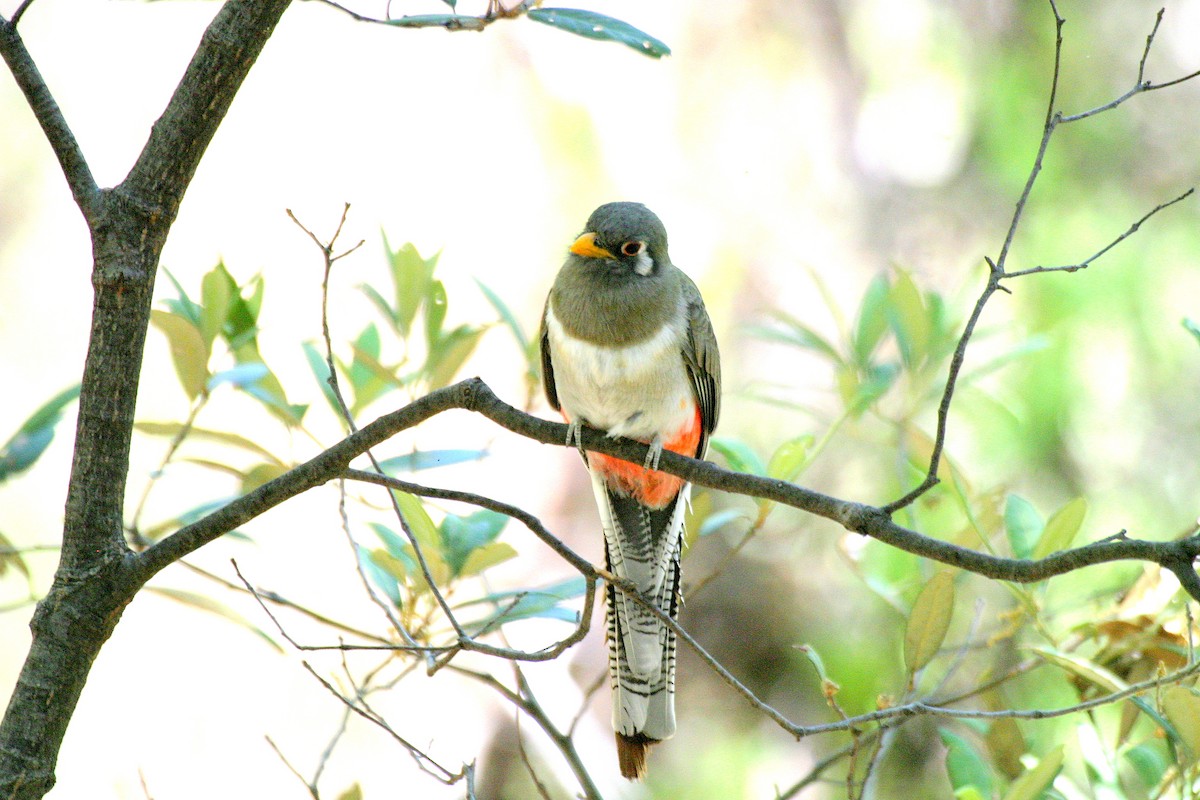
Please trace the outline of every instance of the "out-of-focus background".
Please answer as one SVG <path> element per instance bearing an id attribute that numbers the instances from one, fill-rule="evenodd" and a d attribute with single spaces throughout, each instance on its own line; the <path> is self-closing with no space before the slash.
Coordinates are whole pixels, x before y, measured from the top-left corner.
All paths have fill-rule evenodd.
<path id="1" fill-rule="evenodd" d="M 701 286 L 722 343 L 725 396 L 720 434 L 767 459 L 784 440 L 813 436 L 802 484 L 848 499 L 884 504 L 919 480 L 904 456 L 914 431 L 933 432 L 931 394 L 946 365 L 895 387 L 869 412 L 849 415 L 830 360 L 767 335 L 782 311 L 834 342 L 854 327 L 861 298 L 878 276 L 908 275 L 926 297 L 941 296 L 947 321 L 960 327 L 1003 240 L 1040 139 L 1052 66 L 1055 27 L 1048 3 L 915 0 L 708 3 L 618 0 L 589 5 L 665 40 L 673 55 L 660 61 L 524 20 L 498 22 L 480 35 L 366 25 L 315 1 L 290 8 L 211 146 L 189 191 L 161 262 L 189 293 L 219 260 L 240 282 L 260 273 L 266 284 L 259 343 L 294 403 L 311 403 L 307 437 L 288 432 L 233 390 L 200 420 L 302 461 L 339 436 L 299 344 L 320 339 L 320 254 L 284 210 L 324 237 L 331 234 L 347 201 L 352 207 L 341 242 L 366 244 L 334 268 L 330 321 L 335 341 L 348 342 L 375 312 L 356 287 L 386 282 L 382 238 L 437 253 L 452 324 L 498 320 L 476 280 L 493 289 L 532 333 L 564 251 L 596 204 L 621 198 L 646 202 L 669 228 L 672 258 Z M 1200 317 L 1200 207 L 1194 198 L 1161 213 L 1084 272 L 1022 277 L 989 303 L 965 370 L 978 370 L 951 416 L 947 453 L 976 498 L 1018 494 L 1045 517 L 1074 497 L 1087 498 L 1081 542 L 1118 532 L 1160 540 L 1187 532 L 1200 508 L 1200 342 L 1180 323 Z M 96 664 L 62 751 L 55 798 L 309 797 L 282 758 L 310 778 L 343 713 L 299 662 L 338 667 L 323 654 L 279 652 L 245 626 L 177 600 L 203 593 L 281 640 L 256 605 L 181 567 L 169 568 L 131 606 Z M 736 677 L 789 718 L 807 724 L 834 719 L 803 643 L 815 648 L 848 714 L 904 694 L 903 616 L 930 567 L 795 512 L 779 511 L 731 558 L 756 510 L 752 502 L 702 496 L 697 502 L 731 514 L 728 524 L 697 539 L 683 562 L 690 594 L 681 621 Z M 11 79 L 0 81 L 0 440 L 52 395 L 79 380 L 90 310 L 89 239 L 43 136 Z M 1056 133 L 1014 243 L 1008 269 L 1076 263 L 1109 244 L 1149 210 L 1194 185 L 1200 172 L 1200 80 L 1146 94 Z M 37 0 L 20 29 L 103 186 L 121 181 L 183 70 L 217 4 Z M 593 697 L 576 728 L 582 757 L 607 797 L 773 798 L 849 739 L 791 739 L 684 650 L 678 677 L 679 736 L 653 752 L 650 783 L 634 787 L 615 777 L 606 688 Z M 367 628 L 384 622 L 363 596 L 331 486 L 289 503 L 195 556 L 194 563 L 236 583 L 229 558 L 256 584 Z M 587 558 L 603 558 L 589 488 L 574 453 L 533 445 L 459 413 L 399 438 L 382 455 L 445 447 L 490 449 L 486 460 L 421 476 L 430 483 L 471 489 L 526 507 Z M 482 796 L 533 797 L 516 744 L 511 706 L 475 682 L 415 671 L 379 704 L 395 730 L 452 767 L 477 759 Z M 32 471 L 0 487 L 0 532 L 25 552 L 32 576 L 0 575 L 0 688 L 12 686 L 28 644 L 27 618 L 53 572 L 72 439 L 69 413 L 49 451 Z M 1065 37 L 1057 108 L 1070 114 L 1103 104 L 1132 88 L 1158 1 L 1060 0 Z M 322 797 L 360 782 L 365 797 L 461 797 L 423 774 L 390 738 L 356 720 L 324 769 Z M 1036 598 L 1060 632 L 1102 615 L 1143 570 L 1132 564 L 1059 578 Z M 599 623 L 585 642 L 554 663 L 525 668 L 548 713 L 566 726 L 605 664 Z M 1002 658 L 1022 659 L 1020 642 L 1002 638 L 1014 597 L 986 580 L 961 580 L 951 641 L 1009 642 Z M 1144 77 L 1165 82 L 1200 68 L 1200 1 L 1169 0 Z M 193 464 L 164 475 L 144 510 L 148 524 L 234 490 L 231 479 Z M 509 331 L 495 324 L 466 368 L 516 405 L 526 404 L 525 363 Z M 188 412 L 162 335 L 151 332 L 138 411 L 142 421 L 181 420 Z M 522 556 L 488 575 L 492 590 L 570 577 L 570 570 L 515 525 L 503 535 Z M 1061 674 L 991 699 L 1018 708 L 1073 703 Z M 573 779 L 531 722 L 519 726 L 530 757 L 566 797 Z M 163 438 L 136 439 L 130 505 L 163 458 Z M 1062 740 L 1076 722 L 1021 724 L 1031 754 Z M 563 623 L 544 622 L 511 631 L 514 643 L 535 648 L 567 633 Z M 949 524 L 934 502 L 898 519 L 928 531 Z M 919 728 L 903 762 L 913 765 L 947 741 Z M 336 644 L 336 633 L 294 618 L 292 632 L 309 644 Z M 818 781 L 798 797 L 844 797 L 844 784 Z M 392 3 L 392 14 L 445 10 L 437 3 Z M 463 659 L 510 682 L 506 664 Z M 159 294 L 177 295 L 163 274 Z"/>

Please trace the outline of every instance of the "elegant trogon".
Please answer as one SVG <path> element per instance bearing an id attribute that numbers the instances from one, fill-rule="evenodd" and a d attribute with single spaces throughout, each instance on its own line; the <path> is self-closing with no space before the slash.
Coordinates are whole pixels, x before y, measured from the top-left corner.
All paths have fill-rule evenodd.
<path id="1" fill-rule="evenodd" d="M 679 605 L 681 537 L 691 484 L 656 469 L 663 448 L 691 457 L 702 458 L 720 411 L 720 373 L 718 345 L 700 294 L 692 280 L 670 262 L 666 230 L 656 215 L 640 203 L 620 202 L 601 205 L 587 221 L 585 230 L 573 243 L 546 301 L 540 337 L 544 388 L 550 405 L 563 414 L 576 444 L 581 425 L 652 445 L 645 464 L 635 464 L 594 452 L 584 454 L 599 508 L 608 570 L 631 584 L 674 619 Z M 607 628 L 613 696 L 613 722 L 621 771 L 628 779 L 644 776 L 647 747 L 674 734 L 675 635 L 660 618 L 610 585 L 607 590 Z"/>

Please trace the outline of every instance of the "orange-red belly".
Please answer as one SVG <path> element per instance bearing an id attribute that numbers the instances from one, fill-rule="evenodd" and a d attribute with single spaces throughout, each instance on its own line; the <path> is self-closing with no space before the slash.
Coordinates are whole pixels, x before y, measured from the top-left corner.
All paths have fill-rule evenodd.
<path id="1" fill-rule="evenodd" d="M 635 499 L 651 508 L 662 508 L 672 501 L 681 489 L 685 481 L 677 476 L 644 467 L 615 457 L 588 451 L 589 463 L 592 469 L 604 477 L 611 488 Z M 691 420 L 672 437 L 664 437 L 663 448 L 690 457 L 696 457 L 701 431 L 701 416 L 698 406 Z"/>

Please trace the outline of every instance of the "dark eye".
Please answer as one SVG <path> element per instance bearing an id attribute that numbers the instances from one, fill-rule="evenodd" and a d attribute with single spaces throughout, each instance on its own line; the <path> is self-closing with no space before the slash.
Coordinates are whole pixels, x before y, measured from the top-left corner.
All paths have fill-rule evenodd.
<path id="1" fill-rule="evenodd" d="M 639 241 L 630 241 L 623 243 L 620 249 L 623 256 L 633 257 L 642 253 L 645 248 L 645 242 Z"/>

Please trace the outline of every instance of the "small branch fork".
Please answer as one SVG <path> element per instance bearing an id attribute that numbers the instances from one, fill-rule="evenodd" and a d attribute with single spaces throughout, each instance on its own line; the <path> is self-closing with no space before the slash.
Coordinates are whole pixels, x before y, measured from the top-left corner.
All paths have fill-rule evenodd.
<path id="1" fill-rule="evenodd" d="M 890 515 L 910 505 L 940 482 L 937 475 L 945 443 L 948 415 L 967 347 L 986 304 L 996 291 L 1010 292 L 1003 281 L 1028 275 L 1050 272 L 1075 272 L 1086 268 L 1139 230 L 1140 226 L 1155 215 L 1191 196 L 1196 189 L 1190 188 L 1172 200 L 1161 203 L 1135 222 L 1124 232 L 1088 258 L 1075 264 L 1056 266 L 1040 266 L 1019 270 L 1007 270 L 1007 262 L 1013 241 L 1024 215 L 1029 197 L 1042 170 L 1044 158 L 1052 137 L 1059 125 L 1084 120 L 1115 108 L 1138 94 L 1174 86 L 1200 76 L 1200 70 L 1166 82 L 1156 83 L 1145 79 L 1146 64 L 1166 9 L 1159 10 L 1138 64 L 1137 76 L 1133 88 L 1106 104 L 1072 115 L 1064 115 L 1057 107 L 1065 20 L 1059 13 L 1055 0 L 1047 0 L 1055 19 L 1056 37 L 1049 99 L 1041 138 L 1032 167 L 1017 202 L 997 258 L 985 257 L 989 270 L 985 286 L 974 306 L 951 358 L 946 384 L 938 408 L 935 438 L 928 469 L 922 482 L 906 494 L 882 507 L 881 512 Z"/>

